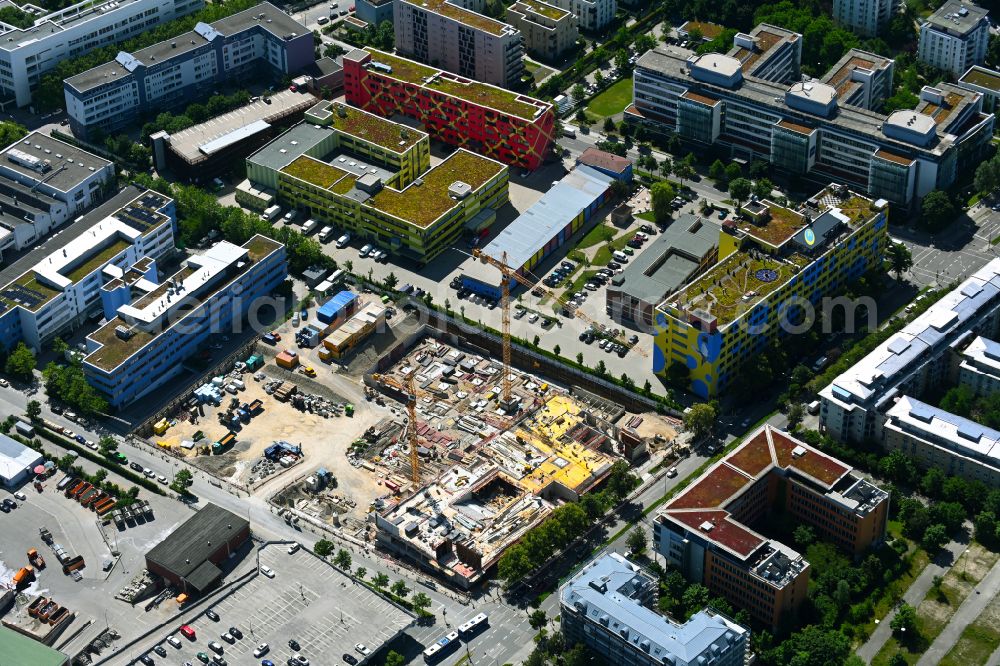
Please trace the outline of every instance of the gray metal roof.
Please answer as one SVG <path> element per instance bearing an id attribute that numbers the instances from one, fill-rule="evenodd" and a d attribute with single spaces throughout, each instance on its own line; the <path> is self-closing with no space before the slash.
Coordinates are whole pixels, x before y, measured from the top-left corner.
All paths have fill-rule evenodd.
<path id="1" fill-rule="evenodd" d="M 4 149 L 0 155 L 4 167 L 62 192 L 69 192 L 99 171 L 107 167 L 111 162 L 68 143 L 61 141 L 41 132 L 36 131 Z M 50 164 L 51 169 L 43 174 L 11 161 L 7 155 L 14 149 Z"/>
<path id="2" fill-rule="evenodd" d="M 626 266 L 623 272 L 612 280 L 612 287 L 647 303 L 656 304 L 687 281 L 700 264 L 700 260 L 718 244 L 720 228 L 714 223 L 691 214 L 683 214 L 658 236 Z"/>
<path id="3" fill-rule="evenodd" d="M 524 212 L 504 229 L 482 250 L 486 255 L 499 259 L 506 253 L 508 266 L 521 267 L 526 263 L 559 232 L 610 188 L 613 178 L 585 165 L 580 165 L 565 176 L 543 195 L 541 199 Z M 490 268 L 491 275 L 497 272 Z"/>
<path id="4" fill-rule="evenodd" d="M 561 604 L 585 615 L 589 622 L 606 626 L 608 631 L 650 655 L 651 661 L 679 666 L 707 663 L 725 651 L 736 649 L 739 639 L 749 640 L 747 629 L 719 615 L 702 609 L 683 624 L 678 624 L 644 606 L 638 601 L 655 584 L 639 568 L 616 553 L 609 553 L 589 564 L 560 590 Z M 722 652 L 713 654 L 716 647 Z"/>

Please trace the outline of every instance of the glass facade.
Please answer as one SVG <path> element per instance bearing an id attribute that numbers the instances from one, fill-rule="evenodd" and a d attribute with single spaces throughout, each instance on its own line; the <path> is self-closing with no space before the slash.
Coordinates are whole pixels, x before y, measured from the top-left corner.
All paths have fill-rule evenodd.
<path id="1" fill-rule="evenodd" d="M 678 101 L 678 132 L 683 138 L 709 144 L 713 143 L 715 138 L 715 117 L 714 108 L 681 97 Z"/>
<path id="2" fill-rule="evenodd" d="M 774 126 L 772 133 L 771 162 L 777 167 L 795 174 L 804 174 L 808 171 L 809 163 L 809 153 L 810 141 L 808 136 L 795 131 L 786 129 L 779 126 Z"/>
<path id="3" fill-rule="evenodd" d="M 910 198 L 910 166 L 876 157 L 872 158 L 869 179 L 869 192 L 878 192 L 878 195 L 892 202 L 905 204 Z"/>

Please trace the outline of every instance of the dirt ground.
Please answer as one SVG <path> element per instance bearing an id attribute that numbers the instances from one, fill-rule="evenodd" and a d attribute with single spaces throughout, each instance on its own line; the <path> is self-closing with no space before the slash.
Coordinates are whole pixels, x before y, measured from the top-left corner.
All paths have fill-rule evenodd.
<path id="1" fill-rule="evenodd" d="M 962 554 L 945 576 L 942 585 L 942 593 L 946 600 L 937 599 L 933 590 L 929 592 L 927 598 L 918 606 L 918 615 L 925 626 L 943 628 L 964 600 L 969 596 L 976 584 L 983 579 L 997 561 L 998 555 L 987 550 L 976 543 L 971 543 L 967 552 Z"/>
<path id="2" fill-rule="evenodd" d="M 654 412 L 649 412 L 637 415 L 643 417 L 643 421 L 635 431 L 641 437 L 651 439 L 658 435 L 662 436 L 667 443 L 673 440 L 678 431 L 675 421 Z M 618 425 L 624 425 L 634 416 L 627 412 L 618 423 Z"/>
<path id="3" fill-rule="evenodd" d="M 209 445 L 225 434 L 228 430 L 218 422 L 217 413 L 224 410 L 231 396 L 227 393 L 222 406 L 204 405 L 205 414 L 195 424 L 180 422 L 154 441 L 170 445 L 171 450 L 218 477 L 245 486 L 251 475 L 251 466 L 274 441 L 283 440 L 302 446 L 304 462 L 274 474 L 252 492 L 260 497 L 269 496 L 294 479 L 324 467 L 333 473 L 337 480 L 337 490 L 354 500 L 356 504 L 350 516 L 362 518 L 370 502 L 386 491 L 369 471 L 351 466 L 345 455 L 348 446 L 368 428 L 390 414 L 389 410 L 354 396 L 345 398 L 328 389 L 320 379 L 313 380 L 277 368 L 270 359 L 262 370 L 269 378 L 260 382 L 254 381 L 249 373 L 245 375 L 246 389 L 237 395 L 241 402 L 249 402 L 258 398 L 262 400 L 264 411 L 239 429 L 237 444 L 221 455 L 198 455 L 197 448 L 186 450 L 178 445 L 184 440 L 192 440 L 195 432 L 202 429 Z M 340 402 L 352 401 L 356 409 L 354 417 L 334 416 L 328 418 L 295 409 L 291 403 L 280 402 L 264 391 L 264 385 L 271 377 L 294 381 L 302 391 Z"/>

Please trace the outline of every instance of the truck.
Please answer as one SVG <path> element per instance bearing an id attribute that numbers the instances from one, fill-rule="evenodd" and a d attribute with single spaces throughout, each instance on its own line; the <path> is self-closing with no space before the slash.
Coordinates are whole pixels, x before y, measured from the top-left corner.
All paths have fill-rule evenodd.
<path id="1" fill-rule="evenodd" d="M 84 558 L 80 555 L 70 558 L 63 563 L 63 573 L 67 574 L 85 567 L 85 563 Z"/>
<path id="2" fill-rule="evenodd" d="M 263 411 L 263 403 L 261 399 L 256 399 L 248 404 L 248 410 L 252 417 L 257 415 Z"/>
<path id="3" fill-rule="evenodd" d="M 264 210 L 262 217 L 267 221 L 272 221 L 278 217 L 281 213 L 281 207 L 278 205 L 273 205 Z"/>
<path id="4" fill-rule="evenodd" d="M 318 229 L 319 225 L 318 221 L 314 219 L 310 218 L 304 224 L 302 228 L 302 235 L 309 235 Z"/>
<path id="5" fill-rule="evenodd" d="M 321 243 L 329 242 L 332 238 L 335 232 L 334 228 L 331 226 L 325 226 L 320 232 L 318 237 Z"/>
<path id="6" fill-rule="evenodd" d="M 29 424 L 19 420 L 15 422 L 15 429 L 18 434 L 24 437 L 31 438 L 35 437 L 35 430 L 33 426 Z"/>
<path id="7" fill-rule="evenodd" d="M 35 575 L 33 567 L 29 566 L 26 566 L 19 569 L 14 575 L 12 581 L 15 587 L 19 589 L 25 587 L 35 580 Z"/>
<path id="8" fill-rule="evenodd" d="M 42 569 L 45 568 L 45 562 L 42 556 L 38 552 L 36 548 L 32 548 L 27 551 L 27 555 L 29 562 L 33 565 L 38 569 Z"/>

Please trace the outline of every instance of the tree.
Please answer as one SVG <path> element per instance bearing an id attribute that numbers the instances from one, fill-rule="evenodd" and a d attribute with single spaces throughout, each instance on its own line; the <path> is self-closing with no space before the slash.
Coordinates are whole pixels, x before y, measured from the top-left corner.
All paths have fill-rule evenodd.
<path id="1" fill-rule="evenodd" d="M 532 346 L 536 347 L 536 349 L 539 345 L 540 341 L 540 336 L 536 335 L 535 335 L 532 342 Z"/>
<path id="2" fill-rule="evenodd" d="M 605 82 L 605 78 L 602 71 L 599 69 L 594 72 L 594 81 L 595 85 L 599 88 L 603 87 Z"/>
<path id="3" fill-rule="evenodd" d="M 173 482 L 170 484 L 170 488 L 179 494 L 185 496 L 189 494 L 188 488 L 193 484 L 193 476 L 190 470 L 182 467 L 174 476 Z"/>
<path id="4" fill-rule="evenodd" d="M 54 354 L 58 356 L 63 356 L 69 348 L 69 346 L 62 338 L 57 336 L 58 337 L 54 338 L 51 344 L 51 348 Z"/>
<path id="5" fill-rule="evenodd" d="M 590 121 L 586 114 L 584 109 L 581 108 L 576 111 L 574 118 L 576 122 L 582 125 L 590 126 Z"/>
<path id="6" fill-rule="evenodd" d="M 349 273 L 353 271 L 353 261 L 349 259 L 344 261 L 344 266 L 345 270 Z"/>
<path id="7" fill-rule="evenodd" d="M 6 373 L 24 381 L 29 381 L 36 366 L 36 358 L 34 354 L 23 342 L 19 342 L 15 348 L 8 357 L 5 368 Z"/>
<path id="8" fill-rule="evenodd" d="M 629 62 L 629 52 L 623 48 L 616 51 L 614 58 L 614 64 L 616 69 L 620 72 L 624 72 L 631 69 L 631 65 Z"/>
<path id="9" fill-rule="evenodd" d="M 769 198 L 774 188 L 774 185 L 770 179 L 766 178 L 762 178 L 753 182 L 752 189 L 753 195 L 760 199 Z"/>
<path id="10" fill-rule="evenodd" d="M 545 611 L 540 609 L 535 609 L 529 616 L 529 623 L 532 629 L 539 630 L 547 624 L 548 620 Z"/>
<path id="11" fill-rule="evenodd" d="M 742 176 L 742 171 L 740 165 L 734 162 L 727 164 L 725 169 L 726 177 L 726 181 L 730 182 Z"/>
<path id="12" fill-rule="evenodd" d="M 902 652 L 897 651 L 890 659 L 888 663 L 889 666 L 908 666 L 908 662 L 905 656 Z"/>
<path id="13" fill-rule="evenodd" d="M 389 581 L 389 577 L 385 574 L 380 572 L 376 572 L 370 577 L 375 587 L 380 590 L 384 588 L 388 585 Z"/>
<path id="14" fill-rule="evenodd" d="M 556 344 L 553 348 L 553 352 L 556 356 L 560 356 L 561 349 L 560 345 Z"/>
<path id="15" fill-rule="evenodd" d="M 606 366 L 603 360 L 599 360 L 597 365 L 595 366 L 595 370 L 599 376 L 603 376 L 607 374 Z"/>
<path id="16" fill-rule="evenodd" d="M 921 540 L 921 547 L 932 555 L 937 553 L 948 541 L 948 537 L 946 528 L 943 524 L 935 523 L 927 527 Z"/>
<path id="17" fill-rule="evenodd" d="M 974 182 L 976 190 L 985 195 L 990 195 L 1000 188 L 1000 156 L 995 156 L 991 160 L 983 161 L 976 169 Z"/>
<path id="18" fill-rule="evenodd" d="M 952 222 L 956 215 L 955 207 L 947 193 L 940 190 L 934 190 L 924 197 L 920 218 L 920 224 L 929 231 L 937 231 L 942 229 Z"/>
<path id="19" fill-rule="evenodd" d="M 730 181 L 728 189 L 729 195 L 735 201 L 737 213 L 741 207 L 742 203 L 748 200 L 750 196 L 752 187 L 750 181 L 744 178 L 737 178 Z"/>
<path id="20" fill-rule="evenodd" d="M 709 178 L 718 184 L 721 184 L 726 181 L 726 169 L 724 164 L 720 159 L 716 159 L 709 167 Z"/>
<path id="21" fill-rule="evenodd" d="M 404 598 L 409 594 L 410 590 L 407 585 L 405 580 L 400 579 L 393 583 L 390 589 L 392 593 L 399 597 Z"/>
<path id="22" fill-rule="evenodd" d="M 390 290 L 394 290 L 399 281 L 397 277 L 392 271 L 386 277 L 384 281 L 385 286 Z"/>
<path id="23" fill-rule="evenodd" d="M 576 356 L 576 360 L 579 365 L 583 365 L 584 358 L 582 352 L 578 352 Z"/>
<path id="24" fill-rule="evenodd" d="M 362 580 L 366 577 L 367 571 L 366 567 L 362 566 L 358 566 L 355 570 L 355 577 Z"/>
<path id="25" fill-rule="evenodd" d="M 334 544 L 328 540 L 322 539 L 317 541 L 314 547 L 314 552 L 321 557 L 326 557 L 332 553 L 334 549 Z"/>
<path id="26" fill-rule="evenodd" d="M 352 560 L 350 553 L 345 549 L 341 548 L 338 551 L 334 559 L 334 565 L 345 571 L 350 571 Z"/>
<path id="27" fill-rule="evenodd" d="M 897 280 L 901 278 L 902 274 L 908 271 L 913 265 L 913 259 L 910 250 L 903 244 L 899 242 L 890 242 L 887 251 L 887 257 L 891 271 L 895 274 Z"/>
<path id="28" fill-rule="evenodd" d="M 627 544 L 632 554 L 639 554 L 645 551 L 647 544 L 647 538 L 645 533 L 641 526 L 637 525 L 629 534 L 627 538 Z"/>
<path id="29" fill-rule="evenodd" d="M 663 160 L 660 164 L 659 169 L 660 173 L 663 178 L 667 178 L 671 174 L 673 169 L 673 165 L 670 159 L 665 156 Z"/>
<path id="30" fill-rule="evenodd" d="M 801 423 L 804 417 L 804 409 L 801 403 L 795 402 L 789 407 L 788 416 L 789 428 L 794 428 Z"/>
<path id="31" fill-rule="evenodd" d="M 35 421 L 40 418 L 42 410 L 41 403 L 37 400 L 30 400 L 26 406 L 25 413 L 30 421 Z"/>
<path id="32" fill-rule="evenodd" d="M 946 476 L 940 468 L 934 467 L 928 468 L 920 482 L 920 488 L 923 493 L 929 497 L 937 499 L 941 494 Z"/>
<path id="33" fill-rule="evenodd" d="M 617 127 L 614 121 L 611 117 L 606 117 L 603 126 L 605 133 L 610 133 L 616 131 Z"/>
<path id="34" fill-rule="evenodd" d="M 807 525 L 798 525 L 793 533 L 793 541 L 801 550 L 815 542 L 815 533 L 812 527 Z"/>
<path id="35" fill-rule="evenodd" d="M 412 596 L 410 601 L 413 607 L 417 609 L 418 611 L 428 609 L 432 604 L 432 600 L 428 595 L 422 592 L 418 592 Z"/>
<path id="36" fill-rule="evenodd" d="M 686 589 L 681 597 L 681 602 L 685 611 L 684 615 L 685 619 L 689 618 L 695 613 L 701 610 L 707 605 L 710 598 L 710 593 L 706 586 L 699 584 L 692 584 Z"/>
<path id="37" fill-rule="evenodd" d="M 391 649 L 386 655 L 384 662 L 384 666 L 404 666 L 407 662 L 406 657 Z"/>
<path id="38" fill-rule="evenodd" d="M 653 184 L 650 189 L 652 206 L 655 221 L 659 224 L 665 224 L 670 221 L 672 212 L 672 201 L 676 196 L 675 188 L 669 183 L 665 181 L 660 181 Z"/>
<path id="39" fill-rule="evenodd" d="M 917 634 L 917 623 L 916 608 L 906 603 L 900 605 L 890 623 L 891 630 L 898 636 L 905 636 L 907 633 L 914 638 Z"/>
<path id="40" fill-rule="evenodd" d="M 572 98 L 578 103 L 584 100 L 586 96 L 586 89 L 582 83 L 578 83 L 573 86 L 571 92 Z"/>
<path id="41" fill-rule="evenodd" d="M 695 439 L 698 440 L 709 435 L 713 431 L 717 415 L 715 407 L 708 403 L 701 403 L 693 405 L 684 417 L 684 424 L 687 429 L 693 433 Z"/>

